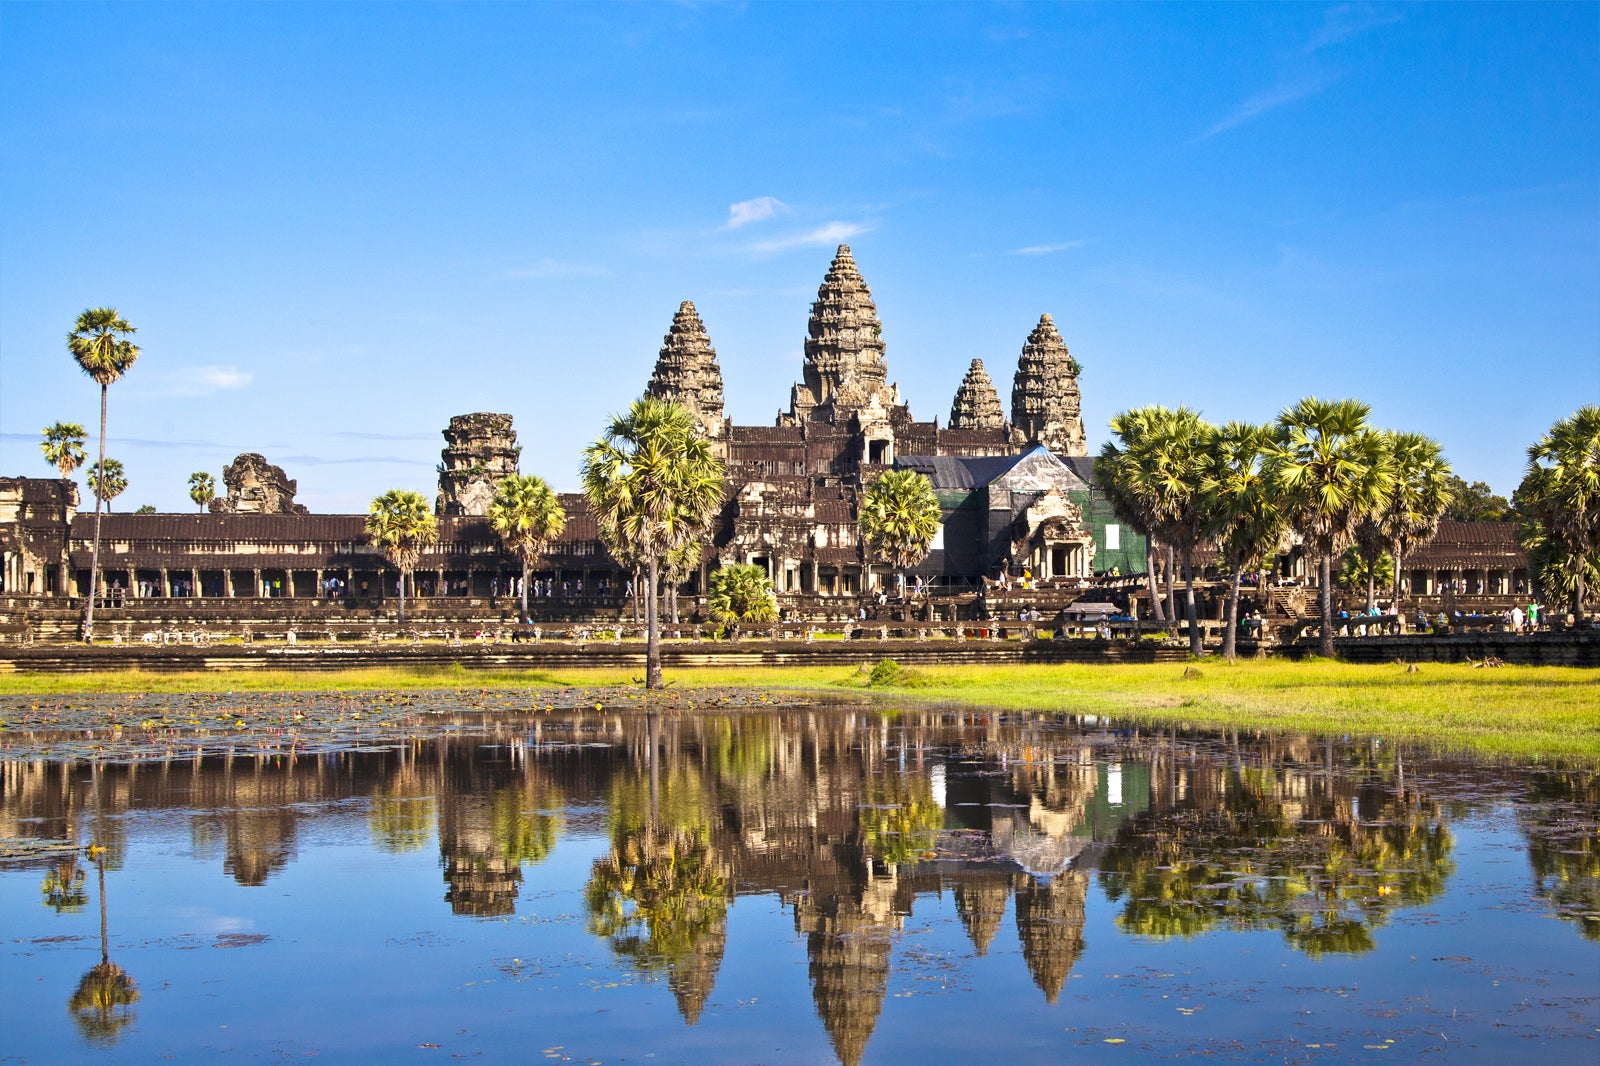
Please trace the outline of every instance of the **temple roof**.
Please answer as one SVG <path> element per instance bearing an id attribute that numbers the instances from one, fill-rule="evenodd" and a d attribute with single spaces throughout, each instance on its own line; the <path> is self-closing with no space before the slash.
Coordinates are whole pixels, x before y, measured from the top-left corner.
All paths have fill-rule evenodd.
<path id="1" fill-rule="evenodd" d="M 894 464 L 896 468 L 915 470 L 928 477 L 936 490 L 968 490 L 990 486 L 1002 481 L 1019 468 L 1025 466 L 1056 467 L 1049 472 L 1057 488 L 1082 491 L 1088 487 L 1063 460 L 1041 445 L 1012 455 L 973 457 L 951 456 L 897 456 Z"/>

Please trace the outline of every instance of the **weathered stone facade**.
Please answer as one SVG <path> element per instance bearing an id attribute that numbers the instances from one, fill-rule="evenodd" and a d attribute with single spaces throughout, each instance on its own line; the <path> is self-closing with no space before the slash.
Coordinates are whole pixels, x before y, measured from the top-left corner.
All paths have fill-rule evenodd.
<path id="1" fill-rule="evenodd" d="M 232 464 L 224 467 L 223 478 L 227 495 L 210 501 L 209 510 L 215 514 L 307 514 L 307 508 L 293 502 L 298 482 L 288 478 L 281 467 L 271 464 L 259 453 L 245 453 L 237 456 Z"/>
<path id="2" fill-rule="evenodd" d="M 438 515 L 484 516 L 493 498 L 495 483 L 507 476 L 517 473 L 521 449 L 517 444 L 511 415 L 481 412 L 452 417 L 447 429 L 442 431 L 447 443 L 438 468 L 439 486 L 435 509 Z"/>

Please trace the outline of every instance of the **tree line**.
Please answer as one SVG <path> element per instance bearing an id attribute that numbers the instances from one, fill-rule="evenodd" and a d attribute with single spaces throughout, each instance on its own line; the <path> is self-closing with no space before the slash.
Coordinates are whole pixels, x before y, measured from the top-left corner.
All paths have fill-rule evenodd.
<path id="1" fill-rule="evenodd" d="M 1404 558 L 1433 534 L 1454 505 L 1469 504 L 1469 520 L 1485 520 L 1497 499 L 1480 483 L 1469 486 L 1452 472 L 1437 442 L 1421 434 L 1386 430 L 1369 424 L 1370 406 L 1359 401 L 1305 398 L 1268 423 L 1212 425 L 1185 407 L 1146 406 L 1117 414 L 1109 424 L 1116 439 L 1103 445 L 1096 467 L 1096 482 L 1120 518 L 1146 536 L 1151 612 L 1157 620 L 1166 620 L 1154 554 L 1167 551 L 1167 603 L 1173 603 L 1171 554 L 1181 556 L 1185 587 L 1184 611 L 1193 654 L 1202 650 L 1194 597 L 1193 556 L 1197 547 L 1212 546 L 1229 578 L 1223 653 L 1233 658 L 1242 574 L 1266 570 L 1296 537 L 1314 559 L 1319 583 L 1320 653 L 1333 657 L 1333 566 L 1348 551 L 1365 577 L 1368 608 L 1375 604 L 1377 575 L 1385 558 L 1392 569 L 1391 596 L 1399 602 Z M 1569 605 L 1580 624 L 1600 553 L 1600 407 L 1587 406 L 1560 422 L 1529 449 L 1526 474 L 1506 511 L 1517 521 L 1536 584 L 1546 596 Z"/>

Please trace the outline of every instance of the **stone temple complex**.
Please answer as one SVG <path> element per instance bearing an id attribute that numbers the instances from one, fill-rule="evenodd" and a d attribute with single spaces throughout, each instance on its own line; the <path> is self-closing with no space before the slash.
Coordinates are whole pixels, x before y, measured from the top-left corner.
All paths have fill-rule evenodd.
<path id="1" fill-rule="evenodd" d="M 973 359 L 954 389 L 947 422 L 918 420 L 889 374 L 889 344 L 872 295 L 848 245 L 837 248 L 809 313 L 801 379 L 791 387 L 788 409 L 769 426 L 736 425 L 727 417 L 719 354 L 693 302 L 683 301 L 670 321 L 644 392 L 686 405 L 726 467 L 726 497 L 695 573 L 687 575 L 680 592 L 702 595 L 710 568 L 752 562 L 770 573 L 786 618 L 844 618 L 887 580 L 886 568 L 871 557 L 856 532 L 860 493 L 883 471 L 897 467 L 927 474 L 940 500 L 943 522 L 929 555 L 913 572 L 916 579 L 952 595 L 975 592 L 987 581 L 1025 578 L 1038 588 L 1076 589 L 1102 575 L 1135 575 L 1145 570 L 1144 539 L 1121 523 L 1096 488 L 1081 415 L 1080 369 L 1048 312 L 1020 342 L 1011 379 L 1009 417 L 983 359 Z M 364 537 L 365 515 L 311 515 L 293 500 L 297 484 L 260 455 L 249 453 L 225 468 L 226 496 L 211 503 L 211 514 L 105 514 L 102 537 L 103 585 L 134 597 L 336 597 L 368 604 L 394 594 L 395 575 Z M 414 573 L 419 596 L 493 597 L 509 590 L 521 564 L 501 547 L 484 518 L 496 480 L 517 471 L 521 453 L 510 413 L 469 413 L 450 418 L 438 468 L 439 543 L 424 551 Z M 75 483 L 62 479 L 0 478 L 0 594 L 80 597 L 87 589 L 94 514 L 80 512 Z M 619 609 L 630 579 L 606 553 L 581 495 L 563 494 L 567 527 L 532 572 L 542 591 L 534 617 L 579 618 Z M 1527 579 L 1526 560 L 1513 545 L 1469 560 L 1478 588 L 1508 593 Z M 1425 550 L 1417 555 L 1417 590 L 1453 580 Z"/>

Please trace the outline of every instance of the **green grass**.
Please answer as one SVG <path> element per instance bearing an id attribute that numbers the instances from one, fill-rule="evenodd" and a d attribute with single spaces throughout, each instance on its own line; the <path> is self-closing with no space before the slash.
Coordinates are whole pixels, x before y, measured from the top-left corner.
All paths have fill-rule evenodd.
<path id="1" fill-rule="evenodd" d="M 1152 724 L 1260 730 L 1278 729 L 1420 741 L 1444 749 L 1507 757 L 1600 759 L 1600 671 L 1553 667 L 1474 668 L 1468 665 L 1422 664 L 1412 673 L 1403 665 L 1354 665 L 1315 660 L 1299 663 L 1271 660 L 1141 665 L 1071 665 L 921 666 L 909 671 L 877 670 L 877 685 L 871 672 L 842 667 L 670 670 L 667 677 L 675 693 L 724 687 L 860 695 L 890 706 L 943 704 L 1097 715 Z M 435 669 L 375 669 L 334 673 L 260 672 L 178 674 L 0 675 L 0 694 L 52 694 L 78 692 L 218 692 L 339 691 L 383 689 L 541 688 L 629 686 L 639 671 L 479 672 L 450 667 Z"/>

